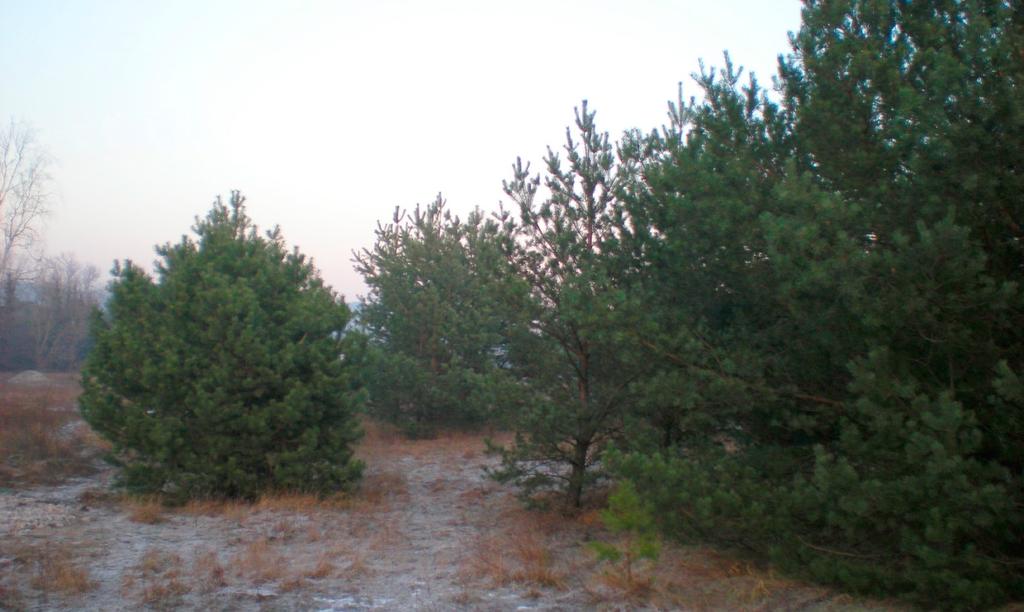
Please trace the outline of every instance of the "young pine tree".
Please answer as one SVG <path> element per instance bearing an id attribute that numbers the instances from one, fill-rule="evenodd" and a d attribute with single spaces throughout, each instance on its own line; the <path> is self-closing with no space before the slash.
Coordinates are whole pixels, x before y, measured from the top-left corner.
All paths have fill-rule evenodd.
<path id="1" fill-rule="evenodd" d="M 516 391 L 507 368 L 506 326 L 515 316 L 509 305 L 514 302 L 514 283 L 501 256 L 498 227 L 476 210 L 464 221 L 452 215 L 440 197 L 426 208 L 417 206 L 410 216 L 396 211 L 393 223 L 379 225 L 374 246 L 355 254 L 356 268 L 370 289 L 359 315 L 359 322 L 370 337 L 365 372 L 371 412 L 415 435 L 429 435 L 439 427 L 476 426 L 502 418 Z"/>
<path id="2" fill-rule="evenodd" d="M 631 343 L 621 335 L 614 311 L 624 298 L 613 269 L 607 268 L 602 254 L 616 242 L 616 216 L 621 213 L 616 190 L 626 178 L 606 133 L 599 132 L 585 103 L 576 116 L 577 140 L 568 129 L 565 150 L 568 167 L 563 167 L 562 158 L 549 149 L 546 159 L 547 173 L 543 181 L 548 196 L 537 202 L 541 178 L 517 161 L 513 180 L 505 185 L 506 194 L 518 205 L 518 219 L 504 213 L 509 263 L 530 291 L 525 315 L 511 331 L 510 344 L 513 369 L 524 382 L 529 397 L 515 417 L 516 441 L 502 450 L 502 468 L 494 473 L 499 480 L 517 482 L 527 494 L 537 489 L 560 487 L 570 508 L 579 507 L 586 484 L 594 479 L 604 448 L 620 434 L 633 375 L 628 354 Z"/>
<path id="3" fill-rule="evenodd" d="M 113 454 L 123 464 L 122 483 L 135 492 L 162 492 L 174 498 L 201 497 L 254 497 L 269 489 L 328 493 L 347 486 L 359 477 L 363 465 L 352 457 L 351 445 L 361 435 L 354 417 L 357 400 L 343 331 L 349 319 L 348 308 L 323 283 L 311 262 L 297 250 L 287 251 L 278 228 L 262 237 L 245 213 L 244 200 L 236 191 L 227 206 L 218 199 L 209 213 L 194 226 L 196 238 L 156 248 L 160 257 L 155 280 L 129 261 L 115 266 L 107 308 L 95 315 L 92 331 L 95 344 L 83 369 L 82 415 L 93 428 L 114 444 Z"/>

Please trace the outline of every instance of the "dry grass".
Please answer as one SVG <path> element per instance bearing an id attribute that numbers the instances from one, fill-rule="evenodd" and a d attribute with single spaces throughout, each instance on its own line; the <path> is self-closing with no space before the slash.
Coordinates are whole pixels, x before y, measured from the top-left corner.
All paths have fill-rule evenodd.
<path id="1" fill-rule="evenodd" d="M 71 596 L 80 595 L 90 591 L 95 587 L 95 583 L 91 580 L 88 570 L 72 562 L 73 557 L 67 549 L 56 549 L 45 552 L 38 560 L 35 574 L 31 579 L 30 583 L 33 588 L 49 593 L 55 593 L 65 596 Z"/>
<path id="2" fill-rule="evenodd" d="M 168 578 L 164 580 L 147 583 L 142 589 L 139 595 L 139 601 L 146 605 L 164 609 L 176 609 L 180 607 L 181 597 L 189 592 L 188 586 L 177 578 Z"/>
<path id="3" fill-rule="evenodd" d="M 485 446 L 482 434 L 466 431 L 441 431 L 435 437 L 412 439 L 405 437 L 395 426 L 365 418 L 362 422 L 364 436 L 357 448 L 356 456 L 372 466 L 378 457 L 400 455 L 418 457 L 441 454 L 466 460 L 482 456 Z M 508 435 L 502 434 L 502 440 Z"/>
<path id="4" fill-rule="evenodd" d="M 828 609 L 846 609 L 841 595 L 827 590 L 776 576 L 770 568 L 763 568 L 724 553 L 701 547 L 685 547 L 666 544 L 658 563 L 634 575 L 631 583 L 621 572 L 599 570 L 605 566 L 593 563 L 585 572 L 584 587 L 594 606 L 613 607 L 651 607 L 655 609 L 688 609 L 707 610 L 736 609 L 751 610 L 802 609 L 824 605 Z M 878 603 L 860 600 L 848 609 L 895 609 Z"/>
<path id="5" fill-rule="evenodd" d="M 302 493 L 276 492 L 264 495 L 254 502 L 249 502 L 242 500 L 218 499 L 192 499 L 175 511 L 187 515 L 221 518 L 242 524 L 260 514 L 272 514 L 314 516 L 345 511 L 356 505 L 356 500 L 351 496 L 340 494 L 322 498 L 312 494 Z"/>
<path id="6" fill-rule="evenodd" d="M 599 581 L 605 586 L 629 600 L 638 601 L 646 601 L 651 599 L 656 582 L 655 577 L 649 574 L 634 573 L 630 578 L 624 572 L 606 571 L 601 574 Z"/>
<path id="7" fill-rule="evenodd" d="M 360 442 L 360 448 L 364 450 L 370 448 L 385 447 L 396 444 L 404 444 L 407 440 L 398 429 L 392 425 L 379 421 L 367 418 L 362 418 L 361 424 L 364 434 Z"/>
<path id="8" fill-rule="evenodd" d="M 556 569 L 550 549 L 547 543 L 536 534 L 528 532 L 518 531 L 483 537 L 476 544 L 465 568 L 473 576 L 490 579 L 496 586 L 504 586 L 513 583 L 521 583 L 534 586 L 562 589 L 566 588 L 566 577 L 564 573 Z"/>
<path id="9" fill-rule="evenodd" d="M 349 497 L 341 494 L 325 497 L 320 497 L 313 494 L 297 492 L 278 492 L 261 496 L 252 507 L 254 511 L 267 512 L 283 512 L 299 514 L 314 514 L 348 509 L 352 503 Z"/>
<path id="10" fill-rule="evenodd" d="M 320 527 L 315 523 L 310 523 L 306 525 L 305 534 L 305 538 L 308 543 L 315 543 L 320 541 L 323 537 L 323 532 Z"/>
<path id="11" fill-rule="evenodd" d="M 480 486 L 463 491 L 459 494 L 459 502 L 463 505 L 477 505 L 482 503 L 493 491 L 489 488 Z"/>
<path id="12" fill-rule="evenodd" d="M 253 513 L 253 504 L 237 500 L 195 499 L 189 501 L 177 511 L 184 514 L 193 516 L 216 517 L 243 524 Z"/>
<path id="13" fill-rule="evenodd" d="M 711 550 L 702 548 L 691 549 L 667 548 L 663 553 L 655 575 L 657 582 L 656 594 L 660 600 L 671 600 L 703 605 L 715 602 L 737 606 L 751 607 L 772 595 L 766 578 L 771 580 L 770 574 L 756 569 L 750 565 Z M 772 581 L 773 591 L 777 585 Z"/>
<path id="14" fill-rule="evenodd" d="M 356 552 L 347 544 L 337 544 L 310 556 L 308 551 L 292 551 L 292 556 L 286 555 L 285 549 L 275 546 L 265 538 L 259 538 L 244 545 L 232 556 L 228 565 L 235 577 L 255 585 L 274 583 L 279 591 L 286 592 L 307 587 L 311 582 L 336 577 L 355 580 L 370 574 L 371 570 L 362 551 Z M 214 553 L 207 552 L 194 563 L 194 574 L 212 576 L 213 580 L 206 579 L 214 584 L 225 584 L 224 571 Z"/>
<path id="15" fill-rule="evenodd" d="M 519 565 L 519 569 L 513 577 L 518 581 L 533 585 L 562 589 L 565 585 L 565 576 L 553 568 L 551 553 L 547 545 L 536 536 L 531 534 L 521 534 L 515 540 L 512 549 L 513 554 Z"/>
<path id="16" fill-rule="evenodd" d="M 588 595 L 592 606 L 625 609 L 647 607 L 659 609 L 789 609 L 828 595 L 822 590 L 778 577 L 770 570 L 706 548 L 689 548 L 666 544 L 658 563 L 644 563 L 629 582 L 621 572 L 608 570 L 581 542 L 589 539 L 609 539 L 596 510 L 586 510 L 570 515 L 555 511 L 526 510 L 511 500 L 495 507 L 493 529 L 474 540 L 460 570 L 469 578 L 484 579 L 497 586 L 522 585 L 529 589 L 525 596 L 542 595 L 543 589 L 581 588 Z M 460 500 L 479 502 L 485 497 L 484 492 L 471 489 L 460 495 Z"/>
<path id="17" fill-rule="evenodd" d="M 291 518 L 286 516 L 277 519 L 270 528 L 270 540 L 277 542 L 290 542 L 294 540 L 300 532 L 299 528 Z"/>
<path id="18" fill-rule="evenodd" d="M 361 534 L 364 540 L 364 550 L 385 554 L 392 548 L 401 546 L 407 541 L 403 528 L 403 517 L 395 514 L 371 516 L 372 521 L 367 524 Z"/>
<path id="19" fill-rule="evenodd" d="M 95 458 L 109 448 L 81 419 L 76 410 L 77 399 L 81 392 L 76 379 L 68 375 L 49 375 L 55 380 L 50 386 L 28 387 L 0 384 L 0 486 L 10 487 L 56 483 L 70 476 L 93 473 Z"/>
<path id="20" fill-rule="evenodd" d="M 212 549 L 197 549 L 193 555 L 191 576 L 194 583 L 202 592 L 207 593 L 227 585 L 225 568 L 220 562 L 219 555 Z"/>
<path id="21" fill-rule="evenodd" d="M 115 506 L 123 501 L 123 497 L 109 488 L 90 488 L 79 494 L 77 501 L 84 506 L 88 507 L 91 506 L 95 507 L 104 506 Z"/>
<path id="22" fill-rule="evenodd" d="M 296 576 L 284 579 L 277 585 L 278 591 L 285 593 L 299 590 L 305 588 L 307 585 L 307 580 L 301 576 Z"/>
<path id="23" fill-rule="evenodd" d="M 390 510 L 392 502 L 404 502 L 409 499 L 408 484 L 405 474 L 395 471 L 379 471 L 366 474 L 357 490 L 352 497 L 349 509 L 357 513 L 374 514 Z"/>
<path id="24" fill-rule="evenodd" d="M 79 561 L 83 551 L 66 543 L 56 544 L 35 539 L 9 538 L 0 538 L 0 609 L 27 609 L 32 607 L 31 600 L 42 596 L 44 602 L 51 597 L 67 598 L 78 597 L 95 589 L 98 585 L 92 578 L 87 567 Z"/>
<path id="25" fill-rule="evenodd" d="M 305 572 L 304 577 L 312 579 L 320 579 L 328 577 L 334 574 L 337 569 L 330 556 L 325 554 L 320 556 L 320 557 L 314 565 Z"/>
<path id="26" fill-rule="evenodd" d="M 244 578 L 255 584 L 261 584 L 280 581 L 286 578 L 288 564 L 287 559 L 264 538 L 260 538 L 251 542 L 233 557 L 230 565 L 237 576 Z"/>
<path id="27" fill-rule="evenodd" d="M 129 518 L 132 522 L 152 525 L 164 522 L 164 506 L 158 497 L 150 496 L 135 498 L 127 498 L 125 502 L 129 514 Z"/>
<path id="28" fill-rule="evenodd" d="M 138 561 L 122 577 L 122 593 L 125 598 L 132 598 L 144 606 L 165 609 L 174 609 L 180 607 L 183 596 L 191 590 L 193 582 L 185 576 L 183 560 L 178 554 L 166 552 L 152 547 L 145 551 Z"/>
<path id="29" fill-rule="evenodd" d="M 144 577 L 150 577 L 163 574 L 168 572 L 172 572 L 176 575 L 180 574 L 183 563 L 182 559 L 178 554 L 164 552 L 158 549 L 152 547 L 147 549 L 134 568 Z"/>

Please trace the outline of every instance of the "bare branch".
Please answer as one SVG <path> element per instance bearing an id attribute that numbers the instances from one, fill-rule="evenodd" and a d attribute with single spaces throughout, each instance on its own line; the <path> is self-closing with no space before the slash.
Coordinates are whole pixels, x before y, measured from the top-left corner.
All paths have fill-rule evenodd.
<path id="1" fill-rule="evenodd" d="M 33 248 L 38 244 L 41 221 L 49 211 L 51 196 L 48 190 L 51 178 L 48 172 L 50 160 L 47 154 L 38 146 L 33 133 L 29 128 L 12 120 L 0 134 L 0 283 L 11 277 L 20 278 L 24 268 L 23 258 L 33 254 Z"/>

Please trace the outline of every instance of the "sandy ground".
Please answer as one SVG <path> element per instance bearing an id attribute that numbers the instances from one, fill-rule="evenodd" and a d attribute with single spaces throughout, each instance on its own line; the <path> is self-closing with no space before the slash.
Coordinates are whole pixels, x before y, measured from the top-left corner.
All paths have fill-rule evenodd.
<path id="1" fill-rule="evenodd" d="M 566 588 L 558 577 L 516 578 L 516 554 L 534 554 L 541 570 L 555 563 L 556 552 L 540 548 L 554 543 L 537 541 L 530 516 L 507 491 L 483 476 L 482 439 L 467 436 L 417 442 L 379 435 L 361 449 L 369 467 L 361 490 L 350 499 L 326 504 L 300 496 L 269 499 L 260 504 L 202 504 L 171 510 L 143 502 L 126 501 L 108 492 L 111 468 L 61 485 L 0 493 L 0 572 L 5 573 L 3 605 L 12 609 L 101 609 L 176 608 L 346 610 L 446 609 L 577 609 L 589 607 L 584 593 Z M 517 539 L 529 540 L 538 550 L 518 553 Z M 88 584 L 80 587 L 60 572 L 82 574 Z"/>
<path id="2" fill-rule="evenodd" d="M 379 444 L 373 450 L 362 491 L 347 501 L 324 504 L 302 497 L 272 499 L 256 505 L 209 504 L 170 510 L 139 502 L 125 502 L 107 492 L 111 469 L 55 487 L 41 487 L 0 494 L 0 572 L 7 574 L 4 605 L 14 609 L 97 609 L 180 608 L 346 610 L 443 609 L 553 609 L 587 607 L 577 592 L 553 589 L 546 593 L 511 582 L 496 586 L 484 567 L 477 571 L 474 556 L 494 552 L 480 549 L 478 534 L 503 532 L 502 517 L 516 502 L 482 475 L 480 452 L 463 448 L 465 440 L 447 439 L 420 443 Z M 87 587 L 65 587 L 51 565 L 65 564 L 85 575 Z"/>
<path id="3" fill-rule="evenodd" d="M 408 441 L 372 423 L 358 453 L 368 466 L 362 488 L 347 498 L 326 502 L 300 496 L 281 496 L 254 503 L 197 503 L 170 510 L 153 501 L 125 499 L 108 488 L 115 471 L 97 462 L 95 473 L 49 485 L 0 489 L 0 610 L 127 610 L 150 609 L 256 610 L 583 610 L 597 609 L 826 610 L 890 608 L 775 576 L 772 572 L 708 549 L 666 545 L 656 566 L 639 567 L 637 583 L 626 585 L 621 570 L 598 562 L 586 542 L 611 539 L 593 509 L 572 517 L 524 509 L 512 490 L 487 479 L 482 469 L 494 460 L 485 454 L 482 436 L 454 435 L 423 441 Z"/>

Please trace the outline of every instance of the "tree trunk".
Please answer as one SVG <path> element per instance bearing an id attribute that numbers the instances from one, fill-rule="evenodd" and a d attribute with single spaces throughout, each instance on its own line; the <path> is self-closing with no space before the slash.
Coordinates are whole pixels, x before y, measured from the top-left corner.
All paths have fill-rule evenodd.
<path id="1" fill-rule="evenodd" d="M 567 494 L 567 508 L 574 509 L 581 507 L 582 494 L 586 467 L 586 462 L 590 441 L 584 442 L 577 439 L 574 443 L 574 455 L 571 463 L 572 467 Z"/>

